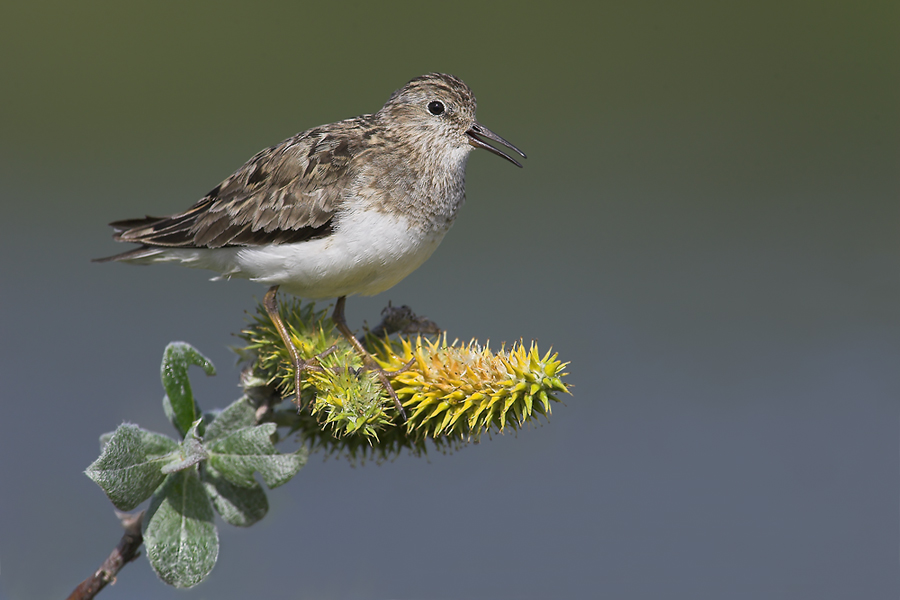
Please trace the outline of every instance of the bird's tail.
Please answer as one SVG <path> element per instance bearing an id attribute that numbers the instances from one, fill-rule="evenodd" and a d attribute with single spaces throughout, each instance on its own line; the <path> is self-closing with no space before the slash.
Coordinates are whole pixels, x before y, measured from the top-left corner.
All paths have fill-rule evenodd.
<path id="1" fill-rule="evenodd" d="M 101 263 L 121 261 L 137 264 L 149 264 L 156 262 L 155 258 L 159 257 L 164 251 L 163 248 L 148 246 L 144 246 L 111 256 L 93 259 L 92 262 Z"/>

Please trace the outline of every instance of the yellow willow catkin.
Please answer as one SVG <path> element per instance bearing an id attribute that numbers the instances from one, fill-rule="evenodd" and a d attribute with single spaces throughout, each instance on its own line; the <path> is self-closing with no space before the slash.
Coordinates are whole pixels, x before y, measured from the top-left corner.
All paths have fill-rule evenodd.
<path id="1" fill-rule="evenodd" d="M 396 375 L 392 383 L 408 415 L 407 426 L 411 434 L 418 433 L 434 438 L 441 436 L 475 438 L 492 430 L 502 432 L 507 426 L 516 429 L 539 414 L 549 417 L 552 401 L 558 401 L 555 393 L 569 393 L 561 379 L 565 365 L 549 352 L 542 356 L 534 343 L 528 349 L 521 343 L 514 344 L 510 350 L 495 354 L 475 342 L 446 344 L 446 338 L 433 341 L 418 338 L 414 341 L 402 338 L 394 343 L 382 343 L 376 357 L 385 369 L 398 369 L 415 358 L 411 368 Z"/>
<path id="2" fill-rule="evenodd" d="M 304 378 L 304 395 L 312 404 L 311 411 L 315 421 L 303 424 L 304 435 L 309 437 L 316 422 L 328 439 L 323 444 L 333 449 L 338 439 L 365 438 L 371 447 L 420 447 L 425 438 L 453 445 L 479 439 L 485 433 L 518 429 L 538 415 L 550 416 L 552 402 L 559 402 L 556 394 L 569 392 L 562 380 L 566 365 L 550 352 L 541 355 L 536 345 L 513 344 L 511 348 L 494 353 L 476 342 L 448 344 L 445 337 L 434 340 L 420 338 L 368 339 L 375 358 L 386 371 L 401 371 L 390 380 L 407 414 L 407 421 L 401 420 L 388 396 L 369 372 L 358 371 L 361 362 L 322 311 L 316 312 L 312 306 L 293 303 L 282 307 L 282 315 L 303 358 L 309 358 L 336 343 L 338 350 L 321 360 L 325 371 L 310 371 Z M 293 367 L 279 335 L 261 308 L 241 337 L 249 343 L 242 353 L 255 358 L 252 368 L 257 377 L 276 387 L 282 397 L 293 397 Z"/>

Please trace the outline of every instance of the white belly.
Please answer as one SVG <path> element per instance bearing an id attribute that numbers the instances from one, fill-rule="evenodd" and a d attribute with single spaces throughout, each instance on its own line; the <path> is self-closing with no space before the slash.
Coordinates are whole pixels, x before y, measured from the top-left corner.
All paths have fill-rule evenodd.
<path id="1" fill-rule="evenodd" d="M 392 287 L 427 260 L 438 246 L 446 231 L 427 232 L 411 227 L 408 218 L 370 210 L 345 213 L 333 233 L 325 238 L 290 244 L 212 249 L 165 249 L 151 260 L 155 262 L 179 262 L 187 266 L 219 271 L 224 278 L 239 277 L 269 285 L 280 285 L 283 291 L 308 299 L 323 299 L 355 294 L 373 295 Z"/>

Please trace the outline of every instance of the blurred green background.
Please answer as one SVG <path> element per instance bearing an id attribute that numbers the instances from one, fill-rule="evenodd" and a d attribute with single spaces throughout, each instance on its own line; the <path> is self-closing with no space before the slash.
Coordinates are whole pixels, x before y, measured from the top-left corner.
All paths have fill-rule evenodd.
<path id="1" fill-rule="evenodd" d="M 110 503 L 81 472 L 99 454 L 98 436 L 126 420 L 171 434 L 161 409 L 158 364 L 167 341 L 188 340 L 215 361 L 220 375 L 193 381 L 203 407 L 223 406 L 239 395 L 229 345 L 264 288 L 247 282 L 209 283 L 205 271 L 90 264 L 89 259 L 121 251 L 105 222 L 184 209 L 259 150 L 306 128 L 379 109 L 391 92 L 419 74 L 441 70 L 464 78 L 479 98 L 479 120 L 529 153 L 522 171 L 483 151 L 469 159 L 468 202 L 437 254 L 399 286 L 377 297 L 347 302 L 352 327 L 375 322 L 386 301 L 410 305 L 461 339 L 535 340 L 569 360 L 573 392 L 548 425 L 486 441 L 457 453 L 356 468 L 317 457 L 288 485 L 270 493 L 270 515 L 247 531 L 220 524 L 221 557 L 208 582 L 181 593 L 159 583 L 142 557 L 100 598 L 246 598 L 258 594 L 287 598 L 896 598 L 898 594 L 898 410 L 900 337 L 898 255 L 900 128 L 898 124 L 898 2 L 768 2 L 747 3 L 372 3 L 91 2 L 5 3 L 0 9 L 0 250 L 3 264 L 0 288 L 0 600 L 63 597 L 104 559 L 121 535 Z"/>

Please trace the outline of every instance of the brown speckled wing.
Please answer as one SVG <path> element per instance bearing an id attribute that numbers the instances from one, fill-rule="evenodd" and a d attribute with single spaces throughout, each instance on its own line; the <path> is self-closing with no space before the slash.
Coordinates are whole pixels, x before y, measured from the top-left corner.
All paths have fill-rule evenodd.
<path id="1" fill-rule="evenodd" d="M 260 152 L 188 210 L 168 217 L 125 220 L 111 223 L 117 232 L 114 237 L 118 241 L 141 243 L 148 246 L 218 248 L 228 246 L 252 246 L 298 242 L 329 235 L 333 219 L 355 174 L 354 159 L 361 154 L 374 126 L 369 115 L 309 130 Z"/>

